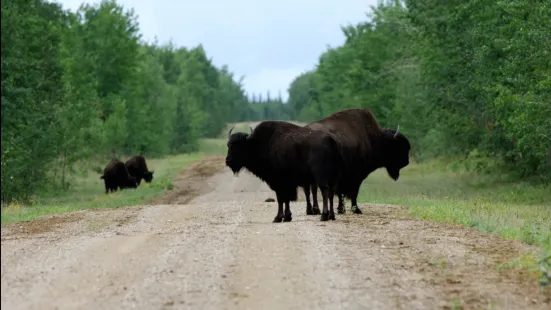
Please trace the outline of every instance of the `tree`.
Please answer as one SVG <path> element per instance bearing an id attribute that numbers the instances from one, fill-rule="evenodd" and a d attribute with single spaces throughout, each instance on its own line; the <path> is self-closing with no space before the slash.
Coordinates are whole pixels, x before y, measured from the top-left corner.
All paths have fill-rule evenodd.
<path id="1" fill-rule="evenodd" d="M 496 163 L 507 171 L 515 171 L 520 176 L 535 176 L 551 180 L 551 169 L 546 163 L 547 150 L 551 142 L 551 94 L 550 73 L 551 28 L 544 22 L 551 10 L 549 2 L 537 1 L 529 6 L 515 0 L 496 2 L 486 0 L 452 1 L 427 1 L 409 0 L 404 3 L 400 1 L 383 1 L 371 9 L 368 21 L 341 28 L 346 39 L 342 46 L 330 48 L 321 55 L 315 69 L 296 78 L 289 89 L 289 105 L 293 116 L 306 121 L 315 120 L 342 109 L 352 107 L 367 107 L 374 111 L 381 125 L 395 128 L 399 126 L 408 136 L 413 146 L 412 150 L 418 160 L 440 156 L 449 156 L 467 159 L 473 156 L 480 156 Z M 491 169 L 491 165 L 479 166 L 481 170 Z"/>
<path id="2" fill-rule="evenodd" d="M 251 106 L 243 88 L 243 78 L 236 80 L 227 66 L 220 68 L 214 66 L 201 45 L 190 49 L 171 44 L 147 44 L 141 41 L 137 19 L 132 9 L 128 10 L 112 0 L 105 0 L 93 5 L 84 4 L 74 13 L 65 11 L 57 4 L 39 0 L 2 2 L 2 198 L 2 202 L 27 199 L 44 188 L 60 183 L 64 189 L 68 189 L 68 179 L 75 166 L 86 166 L 86 162 L 107 161 L 113 148 L 118 157 L 142 153 L 148 156 L 161 156 L 174 152 L 197 151 L 200 137 L 219 135 L 226 122 L 249 119 Z"/>

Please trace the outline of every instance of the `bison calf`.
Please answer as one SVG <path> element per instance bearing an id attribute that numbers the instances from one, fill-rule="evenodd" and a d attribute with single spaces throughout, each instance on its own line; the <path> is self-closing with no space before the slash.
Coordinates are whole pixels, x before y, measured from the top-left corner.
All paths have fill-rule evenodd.
<path id="1" fill-rule="evenodd" d="M 103 175 L 99 178 L 104 179 L 106 194 L 110 191 L 114 192 L 118 189 L 133 188 L 137 188 L 137 183 L 135 178 L 129 174 L 127 169 L 124 163 L 116 159 L 114 159 L 105 167 Z"/>
<path id="2" fill-rule="evenodd" d="M 339 144 L 332 134 L 303 127 L 281 121 L 264 121 L 257 126 L 253 132 L 251 128 L 251 134 L 243 133 L 237 133 L 231 134 L 233 127 L 228 134 L 228 151 L 225 164 L 236 174 L 244 167 L 262 180 L 276 193 L 278 205 L 278 213 L 272 222 L 292 221 L 289 203 L 297 200 L 297 187 L 315 183 L 320 187 L 323 198 L 323 211 L 321 215 L 321 221 L 334 220 L 333 197 L 344 163 Z M 282 210 L 285 203 L 285 212 Z M 329 199 L 329 211 L 327 203 Z"/>
<path id="3" fill-rule="evenodd" d="M 147 183 L 152 182 L 154 170 L 149 171 L 144 156 L 140 155 L 136 155 L 129 159 L 125 164 L 129 174 L 136 178 L 137 185 L 139 186 L 142 179 Z"/>

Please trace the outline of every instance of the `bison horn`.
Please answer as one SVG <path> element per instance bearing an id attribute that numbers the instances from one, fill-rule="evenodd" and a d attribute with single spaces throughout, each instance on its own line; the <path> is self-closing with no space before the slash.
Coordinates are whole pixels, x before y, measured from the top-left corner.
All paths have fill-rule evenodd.
<path id="1" fill-rule="evenodd" d="M 234 128 L 233 126 L 229 131 L 228 134 L 228 139 L 229 139 Z"/>
<path id="2" fill-rule="evenodd" d="M 397 129 L 394 135 L 394 138 L 396 138 L 399 132 L 399 124 L 397 128 Z"/>
<path id="3" fill-rule="evenodd" d="M 253 131 L 253 129 L 251 126 L 249 127 L 250 129 L 251 134 Z"/>

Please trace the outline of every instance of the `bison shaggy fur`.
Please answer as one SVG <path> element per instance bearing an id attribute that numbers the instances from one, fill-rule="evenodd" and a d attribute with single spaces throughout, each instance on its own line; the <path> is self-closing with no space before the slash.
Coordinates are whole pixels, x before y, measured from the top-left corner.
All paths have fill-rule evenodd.
<path id="1" fill-rule="evenodd" d="M 103 175 L 100 178 L 104 180 L 106 193 L 117 191 L 117 189 L 133 188 L 137 188 L 137 183 L 135 178 L 129 174 L 127 169 L 124 163 L 116 159 L 114 159 L 105 167 Z"/>
<path id="2" fill-rule="evenodd" d="M 263 121 L 249 134 L 240 132 L 231 134 L 232 129 L 228 134 L 226 165 L 236 174 L 244 168 L 252 173 L 265 182 L 276 194 L 278 205 L 278 212 L 273 222 L 291 221 L 292 219 L 289 203 L 297 200 L 297 187 L 315 183 L 320 187 L 323 198 L 323 211 L 321 215 L 321 221 L 335 220 L 333 208 L 333 197 L 344 163 L 339 144 L 333 134 L 314 130 L 281 121 Z M 282 210 L 285 203 L 285 212 Z"/>
<path id="3" fill-rule="evenodd" d="M 154 170 L 149 171 L 147 166 L 146 161 L 143 155 L 136 155 L 129 159 L 125 164 L 128 171 L 130 175 L 136 178 L 137 185 L 140 185 L 142 178 L 147 183 L 152 182 Z"/>
<path id="4" fill-rule="evenodd" d="M 400 170 L 409 164 L 409 152 L 411 147 L 407 138 L 397 130 L 381 128 L 372 111 L 366 108 L 352 108 L 339 111 L 323 119 L 309 124 L 304 127 L 319 130 L 334 134 L 342 148 L 346 165 L 349 169 L 343 171 L 337 192 L 339 200 L 338 212 L 344 214 L 343 195 L 351 199 L 353 212 L 361 215 L 361 211 L 357 205 L 357 197 L 362 182 L 374 170 L 384 167 L 391 178 L 397 181 L 400 175 Z M 313 209 L 315 213 L 319 208 L 317 201 L 317 186 L 313 183 L 311 187 L 305 186 L 304 191 L 307 202 L 307 214 L 311 204 L 309 196 L 311 188 L 314 202 Z"/>

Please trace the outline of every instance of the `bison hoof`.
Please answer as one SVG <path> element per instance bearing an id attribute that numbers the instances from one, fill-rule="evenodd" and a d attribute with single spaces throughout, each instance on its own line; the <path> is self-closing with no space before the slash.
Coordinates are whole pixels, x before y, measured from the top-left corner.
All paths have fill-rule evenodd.
<path id="1" fill-rule="evenodd" d="M 315 215 L 313 210 L 311 207 L 306 209 L 306 214 L 309 215 Z"/>
<path id="2" fill-rule="evenodd" d="M 321 213 L 320 209 L 318 208 L 314 208 L 313 211 L 313 215 L 320 215 Z"/>
<path id="3" fill-rule="evenodd" d="M 340 207 L 337 209 L 339 215 L 340 214 L 344 214 L 346 213 L 345 208 L 341 207 Z"/>
<path id="4" fill-rule="evenodd" d="M 278 223 L 282 222 L 283 218 L 284 217 L 278 216 L 276 216 L 273 221 L 273 223 Z"/>
<path id="5" fill-rule="evenodd" d="M 362 214 L 362 211 L 359 209 L 360 208 L 356 206 L 356 207 L 352 209 L 354 214 Z"/>
<path id="6" fill-rule="evenodd" d="M 321 221 L 328 221 L 329 219 L 329 214 L 327 213 L 322 213 L 321 216 Z"/>
<path id="7" fill-rule="evenodd" d="M 329 215 L 329 219 L 332 220 L 336 220 L 335 215 L 334 213 L 330 213 Z"/>
<path id="8" fill-rule="evenodd" d="M 284 222 L 290 222 L 292 221 L 292 217 L 290 213 L 289 215 L 285 215 L 283 219 Z"/>

